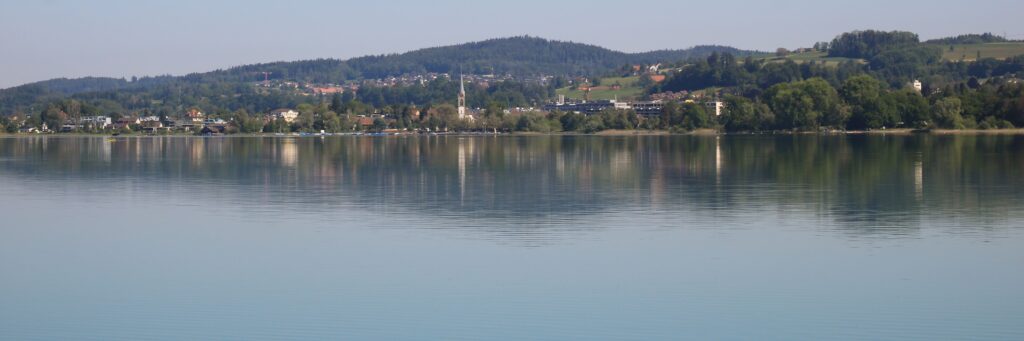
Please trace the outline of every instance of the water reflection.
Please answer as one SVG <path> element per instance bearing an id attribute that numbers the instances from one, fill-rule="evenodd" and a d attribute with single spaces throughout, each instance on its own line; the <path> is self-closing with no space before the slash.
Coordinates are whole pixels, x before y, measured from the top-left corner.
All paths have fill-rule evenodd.
<path id="1" fill-rule="evenodd" d="M 1013 136 L 922 136 L 915 136 L 641 137 L 399 137 L 377 138 L 338 137 L 322 138 L 119 138 L 112 142 L 101 138 L 0 138 L 0 175 L 8 182 L 30 183 L 42 191 L 71 182 L 85 186 L 112 181 L 131 181 L 124 191 L 167 191 L 175 187 L 194 185 L 195 198 L 245 205 L 272 215 L 295 210 L 309 214 L 331 214 L 344 205 L 444 219 L 485 232 L 534 236 L 586 228 L 573 219 L 588 217 L 629 217 L 637 224 L 672 228 L 696 221 L 712 226 L 722 223 L 756 224 L 759 214 L 799 214 L 813 225 L 861 235 L 911 236 L 925 224 L 963 228 L 1012 224 L 1020 215 L 1024 182 L 1018 171 L 1024 164 L 1024 138 Z"/>

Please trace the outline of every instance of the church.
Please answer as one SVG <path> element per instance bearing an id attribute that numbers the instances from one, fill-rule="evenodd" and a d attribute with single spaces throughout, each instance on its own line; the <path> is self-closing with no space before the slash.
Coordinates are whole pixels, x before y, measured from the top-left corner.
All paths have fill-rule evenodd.
<path id="1" fill-rule="evenodd" d="M 458 94 L 458 100 L 457 98 L 458 106 L 458 119 L 472 119 L 473 117 L 467 115 L 466 100 L 466 93 L 464 83 L 464 75 L 460 75 L 460 90 Z"/>

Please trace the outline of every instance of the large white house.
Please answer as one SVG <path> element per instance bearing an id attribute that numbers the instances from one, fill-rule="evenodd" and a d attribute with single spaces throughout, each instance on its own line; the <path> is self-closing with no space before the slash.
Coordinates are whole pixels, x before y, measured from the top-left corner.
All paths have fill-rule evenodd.
<path id="1" fill-rule="evenodd" d="M 288 123 L 292 123 L 299 116 L 298 112 L 292 109 L 276 109 L 278 110 L 271 111 L 270 115 L 271 119 L 275 120 L 280 118 L 281 119 Z"/>
<path id="2" fill-rule="evenodd" d="M 83 117 L 78 121 L 81 126 L 90 126 L 101 129 L 109 127 L 112 123 L 112 119 L 107 116 L 89 116 Z"/>

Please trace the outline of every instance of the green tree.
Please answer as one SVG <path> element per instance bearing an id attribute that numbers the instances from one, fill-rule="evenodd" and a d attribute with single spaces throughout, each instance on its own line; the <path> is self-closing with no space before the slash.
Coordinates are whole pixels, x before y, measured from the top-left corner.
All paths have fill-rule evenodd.
<path id="1" fill-rule="evenodd" d="M 378 117 L 373 120 L 372 131 L 376 132 L 380 132 L 388 128 L 387 122 L 383 119 Z"/>
<path id="2" fill-rule="evenodd" d="M 893 126 L 901 122 L 906 126 L 924 128 L 930 125 L 930 109 L 928 101 L 916 91 L 911 89 L 904 89 L 887 93 L 883 101 L 891 116 L 899 117 Z"/>
<path id="3" fill-rule="evenodd" d="M 938 99 L 931 107 L 931 113 L 936 125 L 942 128 L 953 129 L 964 129 L 964 124 L 962 116 L 962 104 L 960 98 L 950 97 Z"/>
<path id="4" fill-rule="evenodd" d="M 734 132 L 741 131 L 759 131 L 771 129 L 774 123 L 774 115 L 768 106 L 762 103 L 755 103 L 745 98 L 738 96 L 727 96 L 725 99 L 725 111 L 721 119 L 723 125 L 726 130 Z"/>
<path id="5" fill-rule="evenodd" d="M 782 129 L 816 129 L 823 124 L 827 126 L 841 127 L 846 119 L 838 94 L 827 82 L 819 78 L 814 78 L 805 81 L 779 84 L 769 88 L 766 92 L 765 97 L 771 109 L 776 115 L 778 127 Z"/>
<path id="6" fill-rule="evenodd" d="M 682 107 L 683 120 L 682 127 L 689 130 L 708 128 L 713 126 L 712 121 L 706 109 L 701 105 L 694 103 L 684 103 Z"/>
<path id="7" fill-rule="evenodd" d="M 343 102 L 341 94 L 337 93 L 334 93 L 332 97 L 331 103 L 329 107 L 329 110 L 335 112 L 342 112 L 344 108 L 344 102 Z"/>
<path id="8" fill-rule="evenodd" d="M 675 126 L 681 126 L 683 122 L 683 114 L 681 106 L 676 101 L 669 101 L 663 105 L 660 116 L 661 120 L 660 128 L 664 129 L 668 129 Z"/>
<path id="9" fill-rule="evenodd" d="M 820 116 L 820 125 L 835 128 L 844 128 L 849 117 L 849 113 L 842 104 L 837 91 L 828 82 L 821 78 L 812 78 L 797 84 L 809 95 L 814 103 L 814 110 L 818 112 Z"/>
<path id="10" fill-rule="evenodd" d="M 840 92 L 843 99 L 851 107 L 851 116 L 848 126 L 852 129 L 870 129 L 882 127 L 885 123 L 886 119 L 882 117 L 881 106 L 881 98 L 884 84 L 872 77 L 865 75 L 859 75 L 851 78 L 844 82 Z"/>

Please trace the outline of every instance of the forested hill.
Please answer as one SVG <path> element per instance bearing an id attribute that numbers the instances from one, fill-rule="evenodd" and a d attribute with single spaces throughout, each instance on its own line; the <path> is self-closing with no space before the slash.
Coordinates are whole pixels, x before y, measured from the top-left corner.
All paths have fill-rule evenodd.
<path id="1" fill-rule="evenodd" d="M 722 46 L 701 46 L 678 50 L 663 50 L 640 53 L 624 53 L 597 46 L 570 42 L 564 42 L 526 36 L 496 39 L 451 46 L 429 48 L 398 54 L 359 57 L 347 60 L 325 59 L 247 65 L 203 73 L 195 73 L 179 77 L 145 77 L 133 83 L 122 79 L 92 77 L 77 79 L 57 79 L 27 84 L 32 89 L 20 89 L 63 95 L 143 87 L 171 82 L 203 83 L 208 82 L 242 82 L 262 80 L 266 71 L 271 79 L 321 83 L 340 83 L 351 80 L 384 78 L 406 74 L 464 72 L 468 74 L 510 74 L 516 76 L 554 75 L 569 76 L 598 76 L 627 64 L 646 64 L 662 62 L 674 62 L 695 58 L 705 58 L 713 52 L 726 52 L 739 56 L 749 55 L 755 52 Z"/>
<path id="2" fill-rule="evenodd" d="M 350 60 L 346 64 L 365 78 L 379 78 L 395 74 L 433 72 L 443 73 L 458 72 L 460 67 L 465 73 L 484 74 L 543 75 L 599 75 L 627 64 L 643 64 L 678 61 L 693 58 L 703 58 L 714 52 L 725 52 L 742 55 L 750 52 L 719 46 L 701 46 L 684 50 L 666 50 L 642 53 L 623 53 L 596 46 L 569 42 L 555 41 L 532 37 L 496 39 L 447 47 L 430 48 L 397 55 L 363 57 Z"/>

